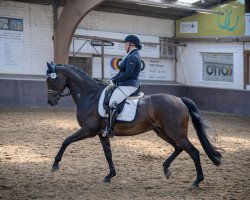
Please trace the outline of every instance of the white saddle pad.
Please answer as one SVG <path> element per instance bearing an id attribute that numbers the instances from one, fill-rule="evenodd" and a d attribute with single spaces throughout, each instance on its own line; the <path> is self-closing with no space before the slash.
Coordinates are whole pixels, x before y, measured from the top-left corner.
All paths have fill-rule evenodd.
<path id="1" fill-rule="evenodd" d="M 138 101 L 144 96 L 144 93 L 142 93 L 139 98 L 130 97 L 126 99 L 126 102 L 122 111 L 118 116 L 117 119 L 119 121 L 133 121 L 135 117 L 137 108 Z M 100 116 L 102 117 L 106 117 L 106 112 L 103 106 L 103 102 L 105 97 L 106 88 L 105 88 L 102 93 L 99 100 L 98 107 L 98 111 Z"/>

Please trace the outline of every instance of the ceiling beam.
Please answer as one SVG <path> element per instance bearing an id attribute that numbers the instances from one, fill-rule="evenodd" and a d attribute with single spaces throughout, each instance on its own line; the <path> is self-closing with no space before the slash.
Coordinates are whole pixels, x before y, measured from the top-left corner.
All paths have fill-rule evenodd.
<path id="1" fill-rule="evenodd" d="M 119 2 L 125 2 L 138 5 L 154 7 L 163 8 L 173 8 L 183 10 L 189 10 L 198 12 L 214 14 L 222 15 L 225 13 L 220 11 L 215 11 L 207 9 L 201 9 L 201 8 L 185 6 L 172 4 L 160 3 L 158 3 L 150 1 L 132 0 L 110 0 L 108 1 Z"/>
<path id="2" fill-rule="evenodd" d="M 123 43 L 123 41 L 122 39 L 108 38 L 104 37 L 92 36 L 82 35 L 74 34 L 73 38 L 79 40 L 94 40 L 103 41 L 114 42 Z M 186 46 L 186 44 L 178 42 L 177 44 L 173 39 L 174 38 L 165 38 L 165 41 L 159 42 L 161 43 L 153 42 L 143 42 L 142 40 L 141 44 L 150 45 L 159 45 L 176 46 Z"/>
<path id="3" fill-rule="evenodd" d="M 169 19 L 174 20 L 182 18 L 183 16 L 187 16 L 193 14 L 190 11 L 181 13 L 176 10 L 170 9 L 154 8 L 146 6 L 141 6 L 135 5 L 132 7 L 128 4 L 116 4 L 112 5 L 112 3 L 110 4 L 104 3 L 97 7 L 95 10 L 109 12 L 116 13 L 120 13 L 129 14 L 147 17 L 153 17 L 158 18 Z"/>

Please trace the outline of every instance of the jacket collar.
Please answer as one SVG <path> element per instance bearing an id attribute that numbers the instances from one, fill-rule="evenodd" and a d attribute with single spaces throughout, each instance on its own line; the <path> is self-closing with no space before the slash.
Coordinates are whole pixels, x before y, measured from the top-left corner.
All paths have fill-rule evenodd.
<path id="1" fill-rule="evenodd" d="M 138 51 L 138 49 L 136 48 L 134 49 L 128 53 L 130 55 Z"/>
<path id="2" fill-rule="evenodd" d="M 138 52 L 138 51 L 137 47 L 136 49 L 134 49 L 127 54 L 126 53 L 126 57 L 125 55 L 122 60 L 126 59 L 126 58 L 136 52 Z"/>

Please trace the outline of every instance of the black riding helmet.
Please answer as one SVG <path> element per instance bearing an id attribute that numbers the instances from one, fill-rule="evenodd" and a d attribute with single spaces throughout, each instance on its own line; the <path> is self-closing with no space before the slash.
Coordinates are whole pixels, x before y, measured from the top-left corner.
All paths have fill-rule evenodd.
<path id="1" fill-rule="evenodd" d="M 133 34 L 129 35 L 125 38 L 123 42 L 129 42 L 133 44 L 140 50 L 142 49 L 142 45 L 139 43 L 141 43 L 140 39 L 137 35 Z"/>

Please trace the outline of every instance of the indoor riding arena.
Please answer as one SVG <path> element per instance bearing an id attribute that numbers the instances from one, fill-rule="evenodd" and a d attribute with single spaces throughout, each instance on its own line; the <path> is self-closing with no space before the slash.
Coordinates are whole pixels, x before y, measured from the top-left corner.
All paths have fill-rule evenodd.
<path id="1" fill-rule="evenodd" d="M 142 200 L 175 199 L 237 200 L 250 199 L 250 40 L 250 18 L 249 1 L 243 0 L 168 0 L 142 0 L 138 1 L 132 0 L 1 0 L 0 5 L 0 199 L 8 200 L 17 199 L 134 199 Z M 138 50 L 141 58 L 139 79 L 144 97 L 139 99 L 134 121 L 116 121 L 114 137 L 105 136 L 101 131 L 105 126 L 105 119 L 98 115 L 99 94 L 86 84 L 96 84 L 100 89 L 111 78 L 117 75 L 127 53 L 123 41 L 126 36 L 134 33 L 140 38 L 142 49 Z M 86 87 L 86 91 L 78 90 Z M 97 130 L 94 135 L 91 130 Z"/>

